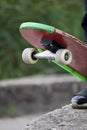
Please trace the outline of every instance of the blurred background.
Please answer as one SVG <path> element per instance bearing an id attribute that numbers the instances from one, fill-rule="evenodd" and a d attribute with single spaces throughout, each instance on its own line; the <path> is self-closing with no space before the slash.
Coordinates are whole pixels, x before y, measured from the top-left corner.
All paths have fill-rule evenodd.
<path id="1" fill-rule="evenodd" d="M 0 37 L 0 79 L 5 79 L 33 75 L 41 74 L 45 74 L 58 73 L 56 74 L 63 73 L 67 73 L 53 64 L 50 64 L 46 61 L 41 61 L 34 65 L 28 65 L 24 64 L 21 58 L 21 54 L 24 48 L 31 46 L 20 36 L 19 29 L 21 23 L 26 22 L 37 22 L 46 24 L 51 25 L 64 31 L 77 37 L 84 42 L 82 29 L 80 24 L 83 16 L 83 10 L 84 12 L 83 5 L 83 1 L 81 0 L 77 1 L 75 0 L 71 1 L 65 0 L 43 0 L 45 1 L 37 0 L 16 0 L 18 1 L 12 0 L 4 0 L 0 2 L 0 32 L 1 30 Z"/>
<path id="2" fill-rule="evenodd" d="M 19 28 L 22 22 L 36 22 L 46 24 L 53 26 L 70 34 L 75 36 L 81 40 L 84 41 L 83 31 L 81 27 L 81 22 L 84 12 L 83 4 L 84 4 L 82 0 L 26 0 L 2 0 L 0 3 L 0 58 L 0 117 L 12 117 L 39 113 L 43 113 L 51 111 L 70 102 L 70 99 L 74 93 L 86 85 L 79 82 L 78 82 L 76 78 L 73 79 L 72 77 L 68 76 L 69 77 L 66 76 L 67 72 L 66 72 L 54 64 L 50 63 L 48 63 L 48 61 L 41 60 L 37 63 L 34 65 L 28 65 L 24 63 L 23 62 L 21 57 L 22 51 L 26 48 L 31 46 L 22 38 L 22 37 L 19 32 Z M 12 119 L 6 120 L 0 118 L 0 130 L 12 130 L 19 130 L 17 125 L 15 124 L 20 124 L 19 128 L 23 128 L 25 121 L 31 119 L 30 115 L 29 118 L 21 118 L 22 122 L 21 123 L 20 119 L 16 119 L 15 123 L 12 124 Z M 55 75 L 57 76 L 50 77 L 46 75 Z M 62 77 L 61 77 L 60 74 L 66 75 Z M 34 78 L 30 76 L 35 76 Z M 45 76 L 40 76 L 40 75 L 44 75 Z M 25 78 L 23 77 L 27 77 L 27 79 Z"/>

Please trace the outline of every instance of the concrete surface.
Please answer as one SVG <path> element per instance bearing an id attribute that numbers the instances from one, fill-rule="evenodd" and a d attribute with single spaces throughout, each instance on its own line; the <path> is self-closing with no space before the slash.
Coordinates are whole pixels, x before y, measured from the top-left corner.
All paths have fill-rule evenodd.
<path id="1" fill-rule="evenodd" d="M 62 75 L 64 76 L 52 75 L 49 76 L 47 75 L 44 76 L 28 77 L 16 79 L 6 80 L 0 81 L 0 117 L 5 116 L 6 118 L 0 118 L 0 130 L 24 130 L 26 124 L 33 120 L 38 120 L 35 118 L 37 118 L 41 115 L 38 113 L 44 113 L 49 112 L 55 109 L 59 108 L 64 105 L 70 103 L 70 100 L 73 94 L 74 94 L 83 88 L 87 87 L 87 82 L 83 82 L 70 75 Z M 9 116 L 21 116 L 19 117 L 11 118 L 7 118 Z M 34 114 L 37 113 L 37 115 Z M 23 116 L 24 115 L 26 116 Z"/>
<path id="2" fill-rule="evenodd" d="M 25 130 L 87 130 L 87 109 L 74 109 L 70 106 L 72 105 L 67 105 L 61 108 L 62 109 L 57 109 L 46 114 L 45 114 L 38 119 L 35 119 L 37 120 L 31 122 L 30 124 L 30 122 L 27 124 L 26 125 Z"/>

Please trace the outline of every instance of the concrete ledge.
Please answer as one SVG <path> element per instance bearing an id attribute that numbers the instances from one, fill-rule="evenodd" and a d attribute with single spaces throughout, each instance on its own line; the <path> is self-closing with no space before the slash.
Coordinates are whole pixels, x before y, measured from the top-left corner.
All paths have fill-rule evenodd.
<path id="1" fill-rule="evenodd" d="M 86 130 L 87 128 L 87 109 L 85 110 L 78 110 L 72 109 L 70 105 L 67 105 L 60 109 L 57 109 L 53 111 L 43 115 L 39 118 L 36 120 L 31 122 L 26 125 L 25 130 Z"/>
<path id="2" fill-rule="evenodd" d="M 0 81 L 0 116 L 19 116 L 24 114 L 37 113 L 42 113 L 47 112 L 60 107 L 68 103 L 70 103 L 70 100 L 73 94 L 74 94 L 78 91 L 87 86 L 87 83 L 85 82 L 80 81 L 74 77 L 69 75 L 57 76 L 59 75 L 50 75 L 52 76 L 46 75 L 48 76 L 43 76 L 29 77 L 17 79 L 10 80 L 6 80 Z"/>

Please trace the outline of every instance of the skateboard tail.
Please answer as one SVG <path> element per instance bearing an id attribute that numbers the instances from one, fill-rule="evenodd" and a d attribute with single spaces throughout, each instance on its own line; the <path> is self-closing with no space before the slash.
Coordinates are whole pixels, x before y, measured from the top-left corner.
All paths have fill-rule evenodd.
<path id="1" fill-rule="evenodd" d="M 87 77 L 84 76 L 77 72 L 71 68 L 67 66 L 62 64 L 58 64 L 55 60 L 51 61 L 57 65 L 71 74 L 76 77 L 83 81 L 87 82 Z M 39 53 L 40 52 L 44 51 L 42 49 L 38 49 Z"/>
<path id="2" fill-rule="evenodd" d="M 29 22 L 24 22 L 26 23 L 22 23 L 19 29 L 25 29 L 29 28 L 36 29 L 41 29 L 46 31 L 46 30 L 51 33 L 55 32 L 54 31 L 54 27 L 52 26 L 47 25 L 43 24 L 40 23 L 40 24 Z"/>

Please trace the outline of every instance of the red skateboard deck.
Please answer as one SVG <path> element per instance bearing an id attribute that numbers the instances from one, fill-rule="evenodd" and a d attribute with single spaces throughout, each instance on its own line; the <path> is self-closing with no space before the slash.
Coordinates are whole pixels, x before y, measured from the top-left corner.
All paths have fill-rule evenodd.
<path id="1" fill-rule="evenodd" d="M 75 37 L 66 33 L 65 32 L 48 25 L 37 23 L 28 22 L 21 24 L 20 28 L 20 32 L 22 36 L 23 36 L 25 40 L 29 42 L 29 44 L 30 44 L 36 48 L 39 49 L 45 50 L 44 45 L 43 47 L 41 43 L 42 39 L 49 39 L 55 41 L 61 48 L 70 50 L 72 54 L 72 62 L 67 66 L 63 65 L 59 65 L 63 68 L 74 75 L 78 77 L 82 80 L 87 81 L 87 46 L 85 44 Z"/>

